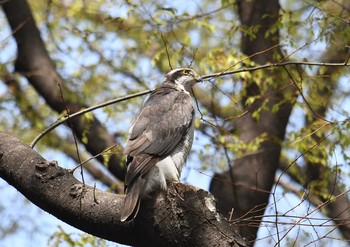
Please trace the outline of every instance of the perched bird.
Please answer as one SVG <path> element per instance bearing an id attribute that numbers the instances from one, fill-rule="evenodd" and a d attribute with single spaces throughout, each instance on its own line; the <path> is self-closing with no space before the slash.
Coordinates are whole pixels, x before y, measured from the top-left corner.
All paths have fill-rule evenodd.
<path id="1" fill-rule="evenodd" d="M 121 210 L 121 221 L 131 220 L 135 218 L 139 210 L 141 199 L 148 194 L 158 189 L 167 189 L 167 181 L 179 181 L 182 168 L 186 161 L 188 155 L 192 146 L 194 131 L 194 109 L 190 92 L 193 85 L 202 80 L 200 76 L 191 69 L 185 68 L 179 68 L 170 71 L 164 78 L 162 83 L 154 90 L 146 101 L 137 115 L 132 122 L 129 132 L 127 143 L 124 152 L 127 156 L 127 171 L 125 179 L 125 192 L 126 194 L 124 204 Z"/>

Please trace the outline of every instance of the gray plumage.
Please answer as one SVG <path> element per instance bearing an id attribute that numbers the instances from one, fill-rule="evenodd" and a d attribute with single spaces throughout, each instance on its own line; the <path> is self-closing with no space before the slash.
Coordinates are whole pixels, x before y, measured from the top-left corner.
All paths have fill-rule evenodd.
<path id="1" fill-rule="evenodd" d="M 125 179 L 126 194 L 124 204 L 121 210 L 121 221 L 132 220 L 137 215 L 142 197 L 159 188 L 162 189 L 167 189 L 167 181 L 179 181 L 182 168 L 185 163 L 193 142 L 194 125 L 194 109 L 190 92 L 193 85 L 201 80 L 201 77 L 191 69 L 183 68 L 171 70 L 164 78 L 162 83 L 149 97 L 133 121 L 130 129 L 126 147 L 123 153 L 127 154 L 127 173 Z"/>

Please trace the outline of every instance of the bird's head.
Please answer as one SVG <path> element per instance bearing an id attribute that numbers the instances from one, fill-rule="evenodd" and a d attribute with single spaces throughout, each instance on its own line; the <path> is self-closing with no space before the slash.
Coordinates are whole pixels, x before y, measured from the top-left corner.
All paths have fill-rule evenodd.
<path id="1" fill-rule="evenodd" d="M 183 86 L 186 91 L 190 91 L 193 85 L 194 85 L 198 82 L 202 81 L 202 79 L 194 70 L 187 68 L 178 68 L 172 70 L 166 74 L 164 78 L 163 83 L 172 83 L 176 84 L 180 86 Z"/>

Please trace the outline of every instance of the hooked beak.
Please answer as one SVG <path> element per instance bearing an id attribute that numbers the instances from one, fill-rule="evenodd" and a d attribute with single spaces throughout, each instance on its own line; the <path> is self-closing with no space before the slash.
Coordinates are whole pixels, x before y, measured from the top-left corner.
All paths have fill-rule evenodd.
<path id="1" fill-rule="evenodd" d="M 203 81 L 202 77 L 197 74 L 196 74 L 194 78 L 196 81 L 197 82 L 199 82 Z"/>

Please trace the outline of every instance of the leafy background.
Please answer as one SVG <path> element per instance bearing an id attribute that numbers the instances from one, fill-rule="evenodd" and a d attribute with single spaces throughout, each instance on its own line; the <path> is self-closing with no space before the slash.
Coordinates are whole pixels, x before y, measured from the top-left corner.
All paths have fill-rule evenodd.
<path id="1" fill-rule="evenodd" d="M 50 1 L 28 1 L 55 67 L 69 89 L 79 95 L 86 105 L 92 105 L 125 95 L 155 87 L 170 67 L 185 67 L 190 66 L 202 75 L 259 65 L 253 58 L 257 55 L 247 56 L 241 49 L 241 36 L 254 40 L 259 34 L 261 25 L 246 27 L 240 23 L 238 4 L 234 1 L 86 1 L 54 0 Z M 328 219 L 319 198 L 332 198 L 328 188 L 330 176 L 336 174 L 336 183 L 348 199 L 349 179 L 349 91 L 349 70 L 342 67 L 319 67 L 303 65 L 303 72 L 291 69 L 292 77 L 303 93 L 297 96 L 287 95 L 284 100 L 295 102 L 282 146 L 281 161 L 285 166 L 279 169 L 275 177 L 279 184 L 274 186 L 257 239 L 256 246 L 272 245 L 278 242 L 280 237 L 287 233 L 281 242 L 283 246 L 305 245 L 324 246 L 336 244 L 347 246 L 334 222 Z M 231 163 L 235 160 L 258 151 L 261 144 L 271 137 L 263 133 L 248 143 L 237 134 L 235 121 L 248 113 L 259 122 L 262 110 L 277 112 L 282 105 L 276 104 L 270 109 L 267 105 L 268 100 L 261 102 L 270 87 L 274 87 L 276 95 L 283 84 L 276 83 L 275 77 L 270 76 L 271 70 L 260 70 L 253 73 L 240 73 L 230 76 L 219 77 L 196 86 L 195 92 L 199 105 L 196 123 L 196 136 L 192 152 L 183 175 L 182 181 L 208 189 L 214 173 L 220 173 L 230 169 Z M 349 5 L 344 1 L 294 1 L 282 0 L 280 18 L 264 35 L 267 40 L 279 32 L 281 53 L 275 52 L 272 58 L 278 61 L 324 61 L 333 54 L 347 54 L 350 37 L 349 26 Z M 0 129 L 12 132 L 28 144 L 42 131 L 62 116 L 52 111 L 24 77 L 12 73 L 16 56 L 16 46 L 3 13 L 0 13 L 1 26 L 0 35 Z M 0 203 L 1 221 L 1 246 L 21 245 L 30 239 L 33 246 L 50 244 L 50 246 L 97 246 L 113 244 L 77 231 L 43 212 L 27 201 L 1 180 L 0 188 L 5 199 Z M 130 120 L 135 115 L 146 97 L 140 97 L 103 108 L 85 116 L 87 125 L 94 118 L 98 118 L 115 137 L 118 143 L 124 144 Z M 62 125 L 40 141 L 36 148 L 47 160 L 57 160 L 68 168 L 72 168 L 78 163 L 73 135 L 69 128 Z M 99 162 L 93 160 L 88 163 L 91 168 L 85 175 L 86 182 L 108 191 L 111 186 L 122 187 L 122 182 L 118 180 Z M 316 183 L 308 184 L 307 169 L 314 169 L 311 163 L 316 165 L 320 175 Z M 247 91 L 253 80 L 260 88 L 260 93 L 252 96 Z M 83 145 L 79 144 L 79 150 L 83 161 L 89 157 Z M 62 97 L 68 99 L 72 96 L 62 91 Z M 314 200 L 309 195 L 311 190 L 318 199 Z M 115 152 L 121 156 L 122 145 Z"/>

